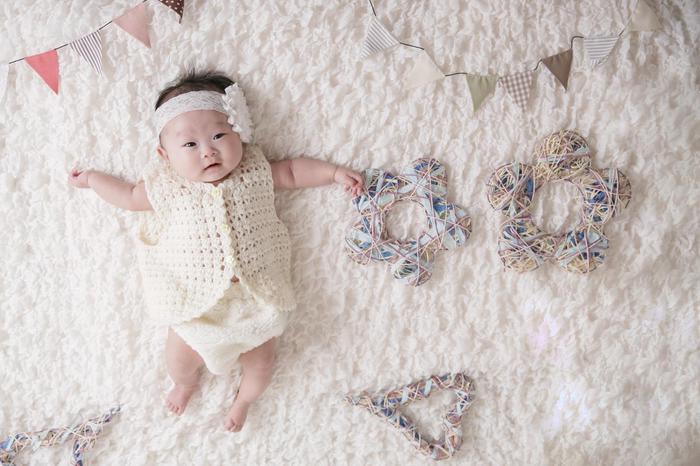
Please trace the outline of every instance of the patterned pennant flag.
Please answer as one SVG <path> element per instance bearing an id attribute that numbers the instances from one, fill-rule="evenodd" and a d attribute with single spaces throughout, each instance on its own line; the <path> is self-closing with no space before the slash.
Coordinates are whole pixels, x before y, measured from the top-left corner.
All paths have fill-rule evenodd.
<path id="1" fill-rule="evenodd" d="M 605 61 L 619 39 L 619 35 L 611 35 L 609 36 L 587 37 L 584 38 L 584 47 L 592 65 L 595 66 Z"/>
<path id="2" fill-rule="evenodd" d="M 646 31 L 657 30 L 661 28 L 661 26 L 657 16 L 655 13 L 645 0 L 639 0 L 637 6 L 628 26 L 628 31 Z"/>
<path id="3" fill-rule="evenodd" d="M 113 22 L 145 45 L 149 48 L 151 47 L 147 27 L 147 17 L 144 3 L 140 3 L 139 5 L 129 10 L 122 15 L 114 19 Z"/>
<path id="4" fill-rule="evenodd" d="M 173 10 L 178 14 L 180 23 L 182 22 L 182 18 L 184 9 L 184 0 L 160 0 L 161 3 L 167 6 Z"/>
<path id="5" fill-rule="evenodd" d="M 9 63 L 0 63 L 0 103 L 4 102 L 3 101 L 7 85 L 9 70 Z"/>
<path id="6" fill-rule="evenodd" d="M 423 49 L 415 60 L 414 65 L 404 81 L 404 90 L 412 89 L 437 80 L 444 79 L 444 75 L 424 50 Z"/>
<path id="7" fill-rule="evenodd" d="M 58 95 L 59 87 L 59 71 L 58 56 L 56 50 L 52 48 L 52 50 L 39 54 L 27 57 L 25 57 L 25 61 L 29 64 L 54 92 Z"/>
<path id="8" fill-rule="evenodd" d="M 99 75 L 102 75 L 102 45 L 101 36 L 99 30 L 70 43 L 70 48 L 81 56 L 96 70 Z"/>
<path id="9" fill-rule="evenodd" d="M 573 54 L 572 48 L 558 54 L 542 59 L 543 64 L 547 67 L 563 86 L 566 90 L 572 62 Z"/>
<path id="10" fill-rule="evenodd" d="M 484 100 L 494 91 L 498 80 L 498 76 L 486 75 L 467 74 L 466 77 L 472 99 L 473 107 L 473 111 L 476 112 L 479 108 Z"/>
<path id="11" fill-rule="evenodd" d="M 525 112 L 528 101 L 533 81 L 534 71 L 527 71 L 503 77 L 500 79 L 509 94 L 520 108 Z"/>
<path id="12" fill-rule="evenodd" d="M 371 15 L 362 49 L 362 59 L 366 58 L 372 54 L 376 53 L 399 44 L 398 40 L 393 36 L 377 18 L 376 16 Z"/>

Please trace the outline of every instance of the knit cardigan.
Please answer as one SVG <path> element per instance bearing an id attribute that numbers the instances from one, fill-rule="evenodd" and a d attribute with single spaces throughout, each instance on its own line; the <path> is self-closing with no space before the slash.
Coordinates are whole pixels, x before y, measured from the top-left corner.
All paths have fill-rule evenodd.
<path id="1" fill-rule="evenodd" d="M 290 271 L 290 241 L 288 231 L 276 215 L 271 168 L 258 146 L 245 145 L 241 163 L 218 185 L 190 181 L 174 172 L 168 165 L 156 159 L 145 169 L 144 179 L 147 196 L 154 210 L 145 212 L 137 240 L 137 252 L 148 312 L 159 323 L 176 324 L 201 316 L 219 300 L 229 286 L 244 286 L 252 295 L 258 304 L 271 306 L 283 311 L 290 311 L 296 306 Z M 241 283 L 232 284 L 234 273 Z"/>

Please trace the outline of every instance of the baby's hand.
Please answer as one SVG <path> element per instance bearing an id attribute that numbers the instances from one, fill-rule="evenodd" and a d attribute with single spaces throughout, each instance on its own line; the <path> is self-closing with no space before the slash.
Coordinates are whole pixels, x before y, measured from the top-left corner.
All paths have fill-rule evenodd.
<path id="1" fill-rule="evenodd" d="M 70 185 L 79 188 L 89 188 L 88 180 L 89 170 L 82 170 L 72 169 L 68 177 L 68 181 Z"/>
<path id="2" fill-rule="evenodd" d="M 351 192 L 352 196 L 357 196 L 362 193 L 363 183 L 363 178 L 361 174 L 343 167 L 337 167 L 334 176 L 334 182 L 344 185 L 344 192 Z"/>

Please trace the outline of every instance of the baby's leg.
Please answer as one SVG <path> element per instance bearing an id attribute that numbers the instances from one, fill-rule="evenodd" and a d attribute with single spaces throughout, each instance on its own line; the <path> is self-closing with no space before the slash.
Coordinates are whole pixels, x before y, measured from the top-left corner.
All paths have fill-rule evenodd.
<path id="1" fill-rule="evenodd" d="M 199 378 L 199 368 L 203 365 L 203 361 L 199 354 L 189 346 L 186 343 L 176 332 L 169 328 L 166 344 L 166 361 L 168 372 L 175 385 L 168 395 L 166 403 L 169 409 L 176 414 L 181 414 L 184 410 L 188 402 L 191 395 L 197 386 Z"/>
<path id="2" fill-rule="evenodd" d="M 239 359 L 242 367 L 242 377 L 239 389 L 234 402 L 225 420 L 225 429 L 234 432 L 240 431 L 245 421 L 249 406 L 258 399 L 268 386 L 272 377 L 275 359 L 276 338 L 272 338 L 263 344 L 248 352 L 242 354 Z"/>

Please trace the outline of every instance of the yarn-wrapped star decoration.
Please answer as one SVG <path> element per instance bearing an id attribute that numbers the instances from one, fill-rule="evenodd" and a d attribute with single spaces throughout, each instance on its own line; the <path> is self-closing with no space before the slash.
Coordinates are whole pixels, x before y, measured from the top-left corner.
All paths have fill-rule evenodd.
<path id="1" fill-rule="evenodd" d="M 490 204 L 495 210 L 499 210 L 509 219 L 502 224 L 498 246 L 498 253 L 505 267 L 521 272 L 534 270 L 551 258 L 566 270 L 581 273 L 590 272 L 603 262 L 608 241 L 603 232 L 603 226 L 627 206 L 631 198 L 631 184 L 622 172 L 614 168 L 596 169 L 591 167 L 591 151 L 585 139 L 575 131 L 563 130 L 546 137 L 537 147 L 534 154 L 536 161 L 534 165 L 515 162 L 498 167 L 487 182 L 487 196 Z M 540 229 L 533 220 L 530 210 L 536 190 L 548 182 L 566 181 L 573 184 L 581 194 L 582 202 L 578 223 L 573 229 L 560 234 L 551 234 Z"/>
<path id="2" fill-rule="evenodd" d="M 101 415 L 71 426 L 31 432 L 24 432 L 11 435 L 0 443 L 0 466 L 13 466 L 15 457 L 23 450 L 30 445 L 34 451 L 42 446 L 52 446 L 70 439 L 74 440 L 71 452 L 71 466 L 84 466 L 84 452 L 93 447 L 97 438 L 101 433 L 105 424 L 109 423 L 116 414 L 120 412 L 122 407 L 118 406 Z"/>
<path id="3" fill-rule="evenodd" d="M 474 401 L 474 385 L 471 379 L 463 373 L 459 372 L 430 377 L 417 381 L 400 388 L 383 393 L 371 395 L 364 392 L 357 396 L 347 395 L 344 400 L 351 405 L 363 407 L 376 416 L 384 420 L 402 432 L 417 450 L 435 460 L 443 460 L 452 457 L 461 448 L 462 441 L 461 420 Z M 451 390 L 457 395 L 457 399 L 444 416 L 442 422 L 443 437 L 438 441 L 430 441 L 418 430 L 418 426 L 400 411 L 399 406 L 415 401 L 428 398 L 431 394 L 442 390 Z"/>
<path id="4" fill-rule="evenodd" d="M 435 255 L 439 250 L 451 250 L 465 243 L 471 232 L 471 219 L 462 208 L 447 201 L 447 177 L 445 167 L 433 158 L 418 158 L 403 173 L 397 176 L 383 170 L 369 169 L 364 171 L 364 192 L 352 200 L 360 215 L 346 234 L 346 249 L 351 259 L 361 264 L 366 264 L 371 261 L 389 262 L 394 278 L 413 286 L 421 285 L 431 277 Z M 385 224 L 386 213 L 398 202 L 406 200 L 416 202 L 422 207 L 427 217 L 428 228 L 417 238 L 402 241 L 389 237 Z"/>

